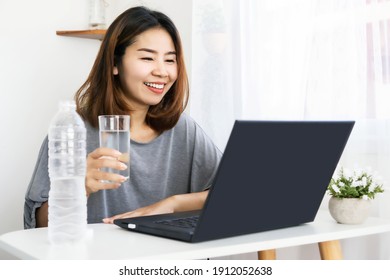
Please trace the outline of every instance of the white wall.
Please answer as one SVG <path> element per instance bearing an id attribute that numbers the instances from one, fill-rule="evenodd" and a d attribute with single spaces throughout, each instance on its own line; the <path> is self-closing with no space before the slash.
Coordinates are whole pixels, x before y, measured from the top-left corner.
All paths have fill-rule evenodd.
<path id="1" fill-rule="evenodd" d="M 1 182 L 0 187 L 0 234 L 23 229 L 23 214 L 24 196 L 35 165 L 36 158 L 42 141 L 46 134 L 50 120 L 57 110 L 57 104 L 60 99 L 71 99 L 76 91 L 85 80 L 93 63 L 100 44 L 98 40 L 94 40 L 57 36 L 55 30 L 67 30 L 86 29 L 88 25 L 88 0 L 68 0 L 64 1 L 52 0 L 18 0 L 0 0 L 0 120 L 1 126 L 0 149 L 1 153 L 0 162 Z M 186 52 L 190 55 L 191 37 L 191 9 L 192 1 L 171 0 L 135 1 L 111 0 L 107 9 L 107 22 L 111 22 L 119 13 L 132 6 L 141 4 L 158 9 L 168 14 L 177 25 L 182 35 Z M 0 259 L 7 259 L 12 257 L 0 250 Z M 191 63 L 187 54 L 187 64 Z"/>

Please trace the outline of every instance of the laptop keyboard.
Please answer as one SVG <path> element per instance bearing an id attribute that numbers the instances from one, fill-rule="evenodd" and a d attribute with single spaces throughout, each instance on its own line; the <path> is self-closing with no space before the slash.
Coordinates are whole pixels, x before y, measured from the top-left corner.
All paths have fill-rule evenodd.
<path id="1" fill-rule="evenodd" d="M 192 216 L 190 217 L 174 219 L 158 221 L 154 222 L 160 224 L 184 228 L 195 228 L 198 221 L 199 216 Z"/>

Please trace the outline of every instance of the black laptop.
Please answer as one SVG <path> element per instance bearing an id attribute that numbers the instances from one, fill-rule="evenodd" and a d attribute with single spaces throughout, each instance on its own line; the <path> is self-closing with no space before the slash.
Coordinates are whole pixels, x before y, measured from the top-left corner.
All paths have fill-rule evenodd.
<path id="1" fill-rule="evenodd" d="M 233 128 L 203 210 L 114 220 L 115 224 L 128 230 L 191 242 L 205 241 L 294 226 L 313 221 L 316 215 L 332 176 L 354 125 L 354 121 L 236 121 Z"/>

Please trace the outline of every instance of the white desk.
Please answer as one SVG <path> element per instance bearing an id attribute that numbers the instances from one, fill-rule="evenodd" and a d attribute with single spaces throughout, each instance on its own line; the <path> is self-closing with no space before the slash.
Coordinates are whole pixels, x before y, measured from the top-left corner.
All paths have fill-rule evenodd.
<path id="1" fill-rule="evenodd" d="M 193 244 L 127 231 L 114 225 L 98 224 L 88 225 L 92 232 L 91 236 L 82 243 L 64 246 L 50 246 L 47 239 L 47 228 L 43 228 L 11 232 L 0 236 L 0 247 L 16 257 L 23 259 L 200 259 L 273 249 L 342 239 L 381 233 L 390 231 L 390 220 L 375 218 L 370 218 L 364 223 L 360 225 L 347 225 L 337 224 L 330 216 L 327 211 L 319 211 L 315 222 L 294 227 L 211 241 Z"/>

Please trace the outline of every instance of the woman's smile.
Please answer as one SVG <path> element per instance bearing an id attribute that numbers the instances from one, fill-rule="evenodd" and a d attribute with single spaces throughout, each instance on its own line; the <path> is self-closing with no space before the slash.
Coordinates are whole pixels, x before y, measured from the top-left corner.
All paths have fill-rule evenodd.
<path id="1" fill-rule="evenodd" d="M 162 94 L 164 92 L 165 84 L 167 83 L 157 82 L 144 82 L 144 86 L 145 84 L 147 88 L 154 93 L 158 94 Z"/>

